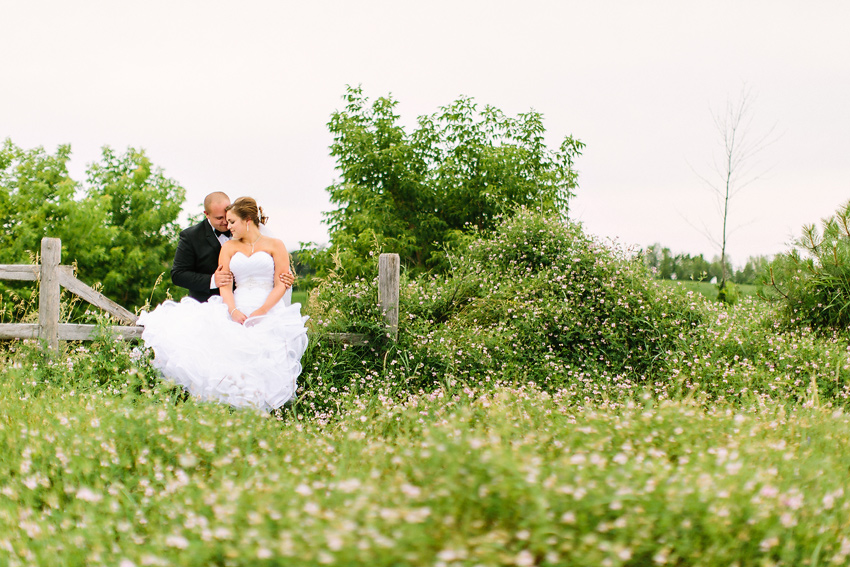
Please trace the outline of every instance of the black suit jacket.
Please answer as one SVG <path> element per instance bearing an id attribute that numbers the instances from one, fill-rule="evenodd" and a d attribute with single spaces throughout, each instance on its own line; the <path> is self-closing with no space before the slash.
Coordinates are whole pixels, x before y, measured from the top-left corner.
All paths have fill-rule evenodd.
<path id="1" fill-rule="evenodd" d="M 221 245 L 215 235 L 212 226 L 205 218 L 200 223 L 181 231 L 171 271 L 172 282 L 176 285 L 188 289 L 190 297 L 202 302 L 206 301 L 213 295 L 219 295 L 219 289 L 210 289 L 211 277 L 218 267 Z"/>

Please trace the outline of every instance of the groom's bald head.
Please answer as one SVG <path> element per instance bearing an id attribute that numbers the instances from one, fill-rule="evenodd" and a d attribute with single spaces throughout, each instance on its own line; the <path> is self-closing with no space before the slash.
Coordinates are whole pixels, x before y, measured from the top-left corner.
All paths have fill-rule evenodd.
<path id="1" fill-rule="evenodd" d="M 207 215 L 211 212 L 211 208 L 222 203 L 223 202 L 225 207 L 230 204 L 230 199 L 225 193 L 218 191 L 219 192 L 214 192 L 207 195 L 204 200 L 204 211 Z"/>
<path id="2" fill-rule="evenodd" d="M 227 231 L 226 209 L 230 204 L 229 196 L 222 192 L 213 192 L 206 196 L 204 200 L 204 214 L 211 224 L 220 231 Z"/>

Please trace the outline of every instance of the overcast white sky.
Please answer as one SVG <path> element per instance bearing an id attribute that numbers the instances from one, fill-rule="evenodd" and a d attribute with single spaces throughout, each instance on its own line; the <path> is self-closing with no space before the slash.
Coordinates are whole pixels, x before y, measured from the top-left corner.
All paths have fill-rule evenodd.
<path id="1" fill-rule="evenodd" d="M 292 250 L 302 241 L 327 241 L 321 213 L 329 209 L 325 188 L 336 178 L 326 124 L 332 111 L 341 107 L 346 84 L 360 84 L 371 98 L 393 93 L 406 125 L 465 94 L 514 115 L 532 108 L 543 113 L 551 146 L 570 133 L 588 144 L 578 163 L 580 187 L 570 213 L 592 233 L 638 247 L 658 242 L 676 251 L 714 255 L 717 249 L 694 226 L 720 227 L 713 199 L 692 169 L 707 175 L 721 144 L 711 116 L 747 85 L 756 96 L 751 131 L 755 136 L 775 126 L 781 137 L 761 154 L 755 168 L 770 171 L 732 201 L 729 252 L 737 265 L 751 255 L 779 252 L 804 223 L 818 222 L 850 197 L 850 2 L 730 1 L 696 2 L 528 1 L 240 1 L 0 0 L 0 136 L 26 148 L 72 144 L 72 177 L 82 181 L 86 165 L 98 158 L 101 146 L 144 148 L 152 160 L 187 189 L 187 209 L 196 213 L 204 195 L 213 190 L 256 197 L 271 218 L 271 226 Z"/>

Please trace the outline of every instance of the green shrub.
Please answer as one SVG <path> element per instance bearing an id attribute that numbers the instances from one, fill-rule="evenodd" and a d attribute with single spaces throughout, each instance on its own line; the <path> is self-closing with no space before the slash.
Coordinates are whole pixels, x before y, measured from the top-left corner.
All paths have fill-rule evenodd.
<path id="1" fill-rule="evenodd" d="M 449 252 L 446 258 L 452 269 L 447 273 L 409 280 L 403 277 L 400 293 L 400 331 L 398 340 L 379 356 L 369 356 L 370 350 L 385 344 L 383 320 L 377 305 L 376 282 L 359 279 L 348 285 L 343 277 L 327 279 L 310 297 L 315 340 L 321 341 L 324 331 L 371 332 L 376 344 L 363 348 L 329 349 L 315 355 L 319 358 L 335 357 L 334 368 L 344 372 L 332 382 L 348 384 L 352 365 L 374 375 L 388 373 L 388 379 L 409 389 L 429 388 L 437 384 L 505 381 L 534 382 L 548 389 L 568 387 L 603 395 L 610 389 L 630 391 L 649 374 L 665 372 L 667 353 L 685 351 L 698 339 L 704 315 L 703 303 L 689 294 L 654 282 L 640 262 L 587 236 L 579 225 L 551 218 L 537 212 L 523 209 L 503 221 L 493 233 L 478 236 L 463 253 Z M 357 359 L 347 363 L 339 363 L 349 355 Z M 308 357 L 311 365 L 322 364 Z"/>
<path id="2" fill-rule="evenodd" d="M 768 284 L 776 293 L 787 325 L 808 326 L 821 331 L 850 328 L 850 201 L 832 216 L 823 220 L 821 232 L 813 225 L 804 226 L 802 238 L 797 239 L 789 252 L 778 255 L 771 265 Z"/>
<path id="3" fill-rule="evenodd" d="M 557 220 L 523 209 L 488 235 L 478 234 L 463 253 L 451 252 L 446 257 L 452 268 L 447 274 L 409 278 L 401 274 L 399 341 L 389 341 L 377 299 L 377 279 L 346 282 L 344 277 L 326 279 L 311 297 L 312 328 L 310 349 L 305 357 L 304 400 L 319 414 L 330 410 L 342 393 L 367 391 L 377 384 L 389 384 L 395 393 L 502 383 L 533 383 L 547 391 L 567 392 L 577 400 L 623 400 L 648 390 L 655 398 L 702 397 L 734 401 L 775 399 L 790 403 L 847 403 L 850 396 L 850 360 L 846 335 L 815 336 L 809 329 L 784 327 L 774 305 L 748 297 L 735 306 L 705 300 L 701 295 L 653 279 L 639 261 L 586 235 L 579 225 Z M 329 331 L 368 333 L 371 344 L 355 348 L 331 344 L 325 339 Z"/>
<path id="4" fill-rule="evenodd" d="M 415 281 L 403 294 L 402 312 L 408 330 L 405 339 L 410 348 L 433 366 L 464 380 L 486 381 L 508 378 L 535 382 L 553 389 L 576 384 L 596 375 L 627 377 L 628 382 L 666 367 L 665 352 L 683 349 L 697 337 L 703 311 L 684 294 L 652 281 L 641 262 L 586 236 L 579 225 L 554 219 L 524 209 L 504 222 L 493 234 L 478 240 L 463 254 L 453 257 L 454 268 L 448 276 Z"/>

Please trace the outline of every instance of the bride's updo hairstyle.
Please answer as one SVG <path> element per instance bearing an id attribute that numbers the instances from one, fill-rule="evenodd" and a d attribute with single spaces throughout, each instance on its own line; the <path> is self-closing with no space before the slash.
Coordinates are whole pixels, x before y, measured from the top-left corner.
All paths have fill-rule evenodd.
<path id="1" fill-rule="evenodd" d="M 255 225 L 266 224 L 268 217 L 264 216 L 262 208 L 257 205 L 255 199 L 248 197 L 240 197 L 227 207 L 225 211 L 231 211 L 242 219 L 252 221 Z"/>

